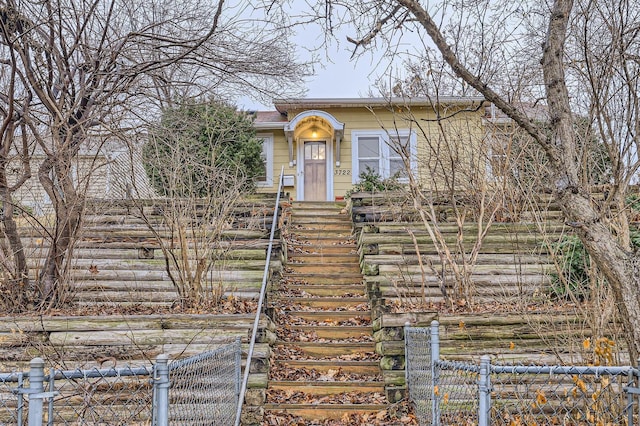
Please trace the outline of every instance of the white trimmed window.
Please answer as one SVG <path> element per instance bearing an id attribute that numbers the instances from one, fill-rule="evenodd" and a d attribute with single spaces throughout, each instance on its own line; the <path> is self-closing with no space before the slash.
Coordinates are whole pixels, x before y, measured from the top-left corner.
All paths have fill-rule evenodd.
<path id="1" fill-rule="evenodd" d="M 262 152 L 261 156 L 265 167 L 265 174 L 257 178 L 257 186 L 262 187 L 273 187 L 273 159 L 274 139 L 273 134 L 257 134 L 256 136 L 262 143 Z"/>
<path id="2" fill-rule="evenodd" d="M 395 134 L 390 134 L 382 130 L 362 131 L 352 131 L 352 182 L 357 184 L 361 172 L 365 172 L 368 166 L 383 178 L 387 178 L 399 173 L 399 182 L 408 182 L 407 172 L 399 149 L 410 154 L 411 170 L 415 171 L 417 167 L 416 162 L 416 134 L 408 130 L 398 130 Z"/>
<path id="3" fill-rule="evenodd" d="M 497 179 L 501 179 L 512 173 L 517 173 L 517 169 L 510 170 L 510 157 L 512 157 L 512 151 L 516 136 L 513 129 L 503 128 L 494 128 L 487 134 L 488 146 L 488 171 L 490 176 Z"/>

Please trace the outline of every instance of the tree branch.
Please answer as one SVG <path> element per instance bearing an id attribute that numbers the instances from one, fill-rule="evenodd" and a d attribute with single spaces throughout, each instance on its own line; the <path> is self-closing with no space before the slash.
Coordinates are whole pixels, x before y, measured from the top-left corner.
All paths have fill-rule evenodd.
<path id="1" fill-rule="evenodd" d="M 446 61 L 458 77 L 462 79 L 484 96 L 489 101 L 493 103 L 519 126 L 523 128 L 531 137 L 538 141 L 550 158 L 557 158 L 557 152 L 544 133 L 537 125 L 522 112 L 515 108 L 513 104 L 504 99 L 477 76 L 473 74 L 459 61 L 457 56 L 447 42 L 439 28 L 430 15 L 417 0 L 397 0 L 397 3 L 407 8 L 427 32 Z"/>

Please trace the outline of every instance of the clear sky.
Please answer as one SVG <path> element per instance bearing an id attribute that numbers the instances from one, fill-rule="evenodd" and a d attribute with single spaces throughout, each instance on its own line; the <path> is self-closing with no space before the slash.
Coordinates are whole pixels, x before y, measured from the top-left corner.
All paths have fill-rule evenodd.
<path id="1" fill-rule="evenodd" d="M 335 98 L 364 97 L 369 96 L 370 89 L 378 77 L 385 72 L 384 61 L 368 52 L 356 59 L 351 59 L 351 44 L 346 41 L 346 33 L 339 37 L 339 44 L 335 42 L 324 52 L 317 52 L 318 59 L 314 65 L 315 75 L 307 80 L 307 89 L 306 98 Z M 273 105 L 264 105 L 247 98 L 238 100 L 238 106 L 243 109 L 250 110 L 274 110 Z M 303 46 L 306 42 L 314 42 L 314 35 L 306 33 L 295 38 L 297 45 Z M 301 47 L 298 55 L 304 59 L 307 54 Z"/>
<path id="2" fill-rule="evenodd" d="M 307 90 L 306 97 L 314 98 L 363 97 L 368 96 L 369 89 L 375 80 L 374 76 L 370 75 L 374 66 L 364 57 L 357 62 L 349 60 L 350 54 L 337 49 L 333 52 L 328 52 L 333 63 L 327 62 L 323 66 L 319 65 L 315 66 L 315 75 L 307 80 Z M 274 110 L 273 105 L 264 105 L 247 98 L 239 99 L 239 105 L 242 109 L 253 110 Z"/>

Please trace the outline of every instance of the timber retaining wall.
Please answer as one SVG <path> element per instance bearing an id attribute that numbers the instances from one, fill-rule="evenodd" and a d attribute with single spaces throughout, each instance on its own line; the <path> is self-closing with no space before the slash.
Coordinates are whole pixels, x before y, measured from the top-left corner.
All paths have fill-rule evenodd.
<path id="1" fill-rule="evenodd" d="M 388 394 L 396 400 L 405 396 L 405 354 L 403 329 L 405 325 L 428 327 L 434 319 L 440 322 L 441 355 L 446 359 L 479 361 L 480 357 L 488 354 L 500 361 L 548 364 L 588 362 L 589 354 L 581 344 L 590 337 L 589 328 L 580 313 L 556 310 L 549 304 L 552 279 L 556 266 L 550 252 L 553 244 L 572 232 L 571 228 L 563 224 L 561 212 L 546 193 L 537 201 L 546 207 L 540 212 L 521 211 L 519 222 L 494 222 L 478 249 L 477 258 L 468 264 L 471 268 L 467 291 L 456 293 L 456 277 L 445 257 L 455 258 L 459 267 L 463 256 L 468 256 L 478 234 L 478 224 L 467 220 L 462 228 L 458 227 L 446 202 L 433 206 L 440 221 L 435 225 L 450 253 L 437 249 L 434 239 L 407 198 L 401 194 L 357 193 L 352 195 L 350 205 L 354 226 L 358 234 L 358 249 L 364 280 L 371 303 L 376 350 L 382 356 L 381 365 Z M 465 313 L 468 303 L 475 304 L 477 313 Z M 454 307 L 443 305 L 446 293 Z M 616 327 L 612 324 L 612 336 Z"/>

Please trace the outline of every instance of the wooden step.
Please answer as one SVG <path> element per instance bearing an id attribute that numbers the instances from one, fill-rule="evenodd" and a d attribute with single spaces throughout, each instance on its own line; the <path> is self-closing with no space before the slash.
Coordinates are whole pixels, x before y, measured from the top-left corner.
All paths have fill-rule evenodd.
<path id="1" fill-rule="evenodd" d="M 321 264 L 340 263 L 352 263 L 359 264 L 359 255 L 356 253 L 332 253 L 328 254 L 322 253 L 300 253 L 292 252 L 288 257 L 288 265 L 302 264 L 306 264 L 310 263 L 314 264 L 323 263 Z M 264 266 L 264 259 L 263 264 Z"/>
<path id="2" fill-rule="evenodd" d="M 280 345 L 294 347 L 302 352 L 305 356 L 329 359 L 346 355 L 354 355 L 368 353 L 375 353 L 375 342 L 358 343 L 354 342 L 340 343 L 331 343 L 330 345 L 325 342 L 291 342 L 277 341 L 275 345 Z"/>
<path id="3" fill-rule="evenodd" d="M 312 238 L 308 238 L 304 236 L 293 236 L 287 238 L 285 246 L 288 250 L 288 253 L 294 253 L 327 254 L 333 253 L 340 254 L 351 254 L 358 253 L 356 242 L 350 239 L 341 237 L 323 237 L 315 236 Z"/>
<path id="4" fill-rule="evenodd" d="M 288 368 L 313 369 L 321 373 L 325 373 L 331 370 L 339 369 L 345 373 L 349 373 L 375 376 L 381 374 L 381 370 L 378 361 L 351 361 L 329 360 L 278 360 L 273 363 L 278 364 L 288 367 Z"/>
<path id="5" fill-rule="evenodd" d="M 351 230 L 319 229 L 290 229 L 290 235 L 295 239 L 303 239 L 307 240 L 331 242 L 332 241 L 338 242 L 354 239 Z"/>
<path id="6" fill-rule="evenodd" d="M 316 218 L 316 222 L 304 223 L 297 223 L 290 225 L 288 229 L 290 234 L 294 236 L 298 235 L 308 235 L 310 234 L 315 235 L 319 234 L 321 235 L 325 234 L 328 236 L 333 236 L 338 235 L 345 238 L 353 238 L 353 230 L 350 223 L 326 223 L 318 222 Z"/>
<path id="7" fill-rule="evenodd" d="M 340 232 L 349 235 L 353 235 L 353 229 L 352 222 L 348 221 L 337 221 L 329 219 L 327 216 L 322 216 L 321 219 L 310 217 L 302 219 L 298 218 L 293 220 L 288 229 L 291 233 L 295 234 L 301 231 L 323 231 Z"/>
<path id="8" fill-rule="evenodd" d="M 271 304 L 276 307 L 279 306 L 286 306 L 287 310 L 293 310 L 292 306 L 300 306 L 317 308 L 321 310 L 334 310 L 356 312 L 361 312 L 354 310 L 349 310 L 357 307 L 366 306 L 367 310 L 371 309 L 367 304 L 369 303 L 369 299 L 365 297 L 346 297 L 342 298 L 328 297 L 296 297 L 278 296 L 276 295 L 271 298 Z M 282 305 L 281 302 L 285 302 L 286 304 Z"/>
<path id="9" fill-rule="evenodd" d="M 302 217 L 293 215 L 291 224 L 289 228 L 291 232 L 295 233 L 299 230 L 330 230 L 347 232 L 351 234 L 353 230 L 353 226 L 348 217 L 342 216 L 322 216 L 321 221 L 316 217 L 308 216 Z"/>
<path id="10" fill-rule="evenodd" d="M 318 211 L 322 210 L 339 211 L 347 206 L 345 201 L 295 201 L 292 203 L 293 207 L 293 211 L 299 213 L 307 211 Z"/>
<path id="11" fill-rule="evenodd" d="M 302 206 L 301 208 L 295 207 L 292 210 L 292 215 L 298 217 L 302 217 L 309 216 L 313 217 L 317 216 L 316 212 L 319 213 L 323 213 L 326 215 L 331 215 L 342 219 L 351 222 L 351 217 L 350 213 L 346 210 L 345 206 L 334 205 L 329 207 L 325 206 L 322 206 L 318 208 L 312 208 L 309 206 Z"/>
<path id="12" fill-rule="evenodd" d="M 309 274 L 317 274 L 315 273 L 324 274 L 338 274 L 347 273 L 356 274 L 360 273 L 360 264 L 351 262 L 353 263 L 326 263 L 319 265 L 320 264 L 306 263 L 297 264 L 288 263 L 285 270 L 286 273 Z"/>
<path id="13" fill-rule="evenodd" d="M 373 415 L 388 408 L 385 404 L 265 404 L 264 409 L 268 412 L 281 412 L 300 417 L 307 420 L 319 420 L 328 419 L 339 420 L 350 414 L 369 414 Z"/>
<path id="14" fill-rule="evenodd" d="M 312 285 L 316 284 L 321 285 L 327 285 L 341 286 L 345 284 L 354 285 L 363 283 L 363 277 L 360 272 L 356 273 L 335 273 L 327 269 L 322 273 L 311 273 L 291 272 L 287 272 L 283 275 L 288 279 Z"/>
<path id="15" fill-rule="evenodd" d="M 314 216 L 318 213 L 322 213 L 335 215 L 348 218 L 350 221 L 350 213 L 346 211 L 346 207 L 343 203 L 342 205 L 338 204 L 321 206 L 299 205 L 294 204 L 294 208 L 292 210 L 292 214 L 300 216 L 306 216 L 304 215 Z"/>
<path id="16" fill-rule="evenodd" d="M 384 382 L 380 381 L 350 381 L 346 382 L 318 381 L 268 381 L 268 389 L 273 390 L 282 390 L 286 391 L 291 390 L 317 396 L 324 396 L 345 393 L 352 393 L 356 392 L 369 393 L 377 393 L 384 394 Z"/>
<path id="17" fill-rule="evenodd" d="M 373 341 L 371 326 L 339 326 L 335 325 L 333 326 L 291 326 L 290 330 L 304 333 L 306 335 L 315 335 L 318 339 L 331 340 L 351 339 L 369 338 Z M 324 342 L 331 345 L 332 343 Z"/>
<path id="18" fill-rule="evenodd" d="M 296 311 L 285 311 L 286 314 L 292 317 L 296 317 L 308 321 L 312 321 L 332 323 L 338 323 L 346 321 L 353 318 L 360 318 L 365 321 L 371 321 L 371 315 L 370 311 Z"/>
<path id="19" fill-rule="evenodd" d="M 356 253 L 357 247 L 355 243 L 343 244 L 299 244 L 290 242 L 287 244 L 288 248 L 288 253 L 293 254 L 316 254 L 320 255 L 333 254 L 349 254 Z"/>
<path id="20" fill-rule="evenodd" d="M 306 284 L 286 284 L 287 289 L 294 292 L 298 291 L 312 296 L 327 297 L 340 298 L 353 296 L 360 297 L 365 296 L 366 292 L 364 285 L 360 284 L 350 285 L 352 284 L 334 285 Z"/>

